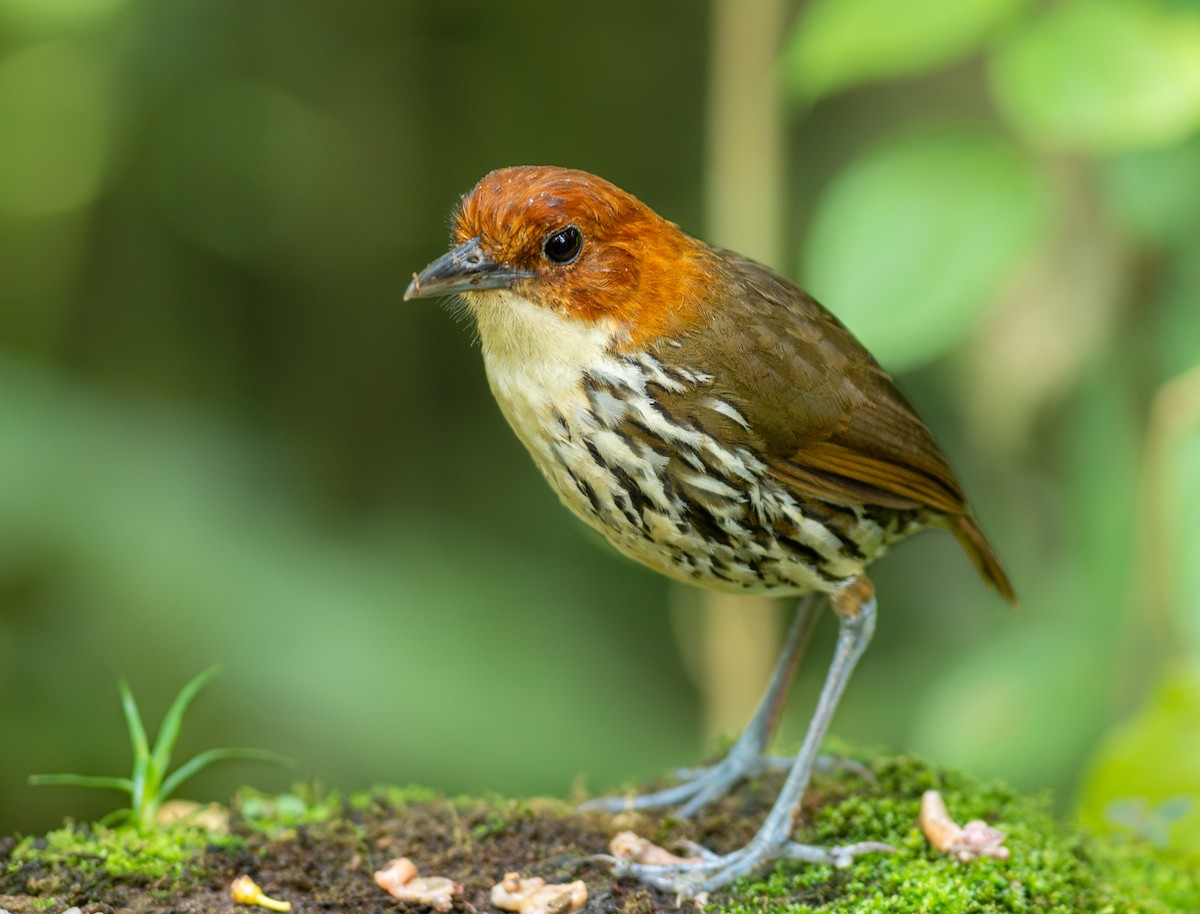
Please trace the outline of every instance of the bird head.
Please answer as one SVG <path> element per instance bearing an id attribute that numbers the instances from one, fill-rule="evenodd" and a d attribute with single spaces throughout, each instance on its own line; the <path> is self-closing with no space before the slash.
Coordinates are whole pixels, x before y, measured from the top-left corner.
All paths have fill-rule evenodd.
<path id="1" fill-rule="evenodd" d="M 404 296 L 405 300 L 458 294 L 475 316 L 486 340 L 489 325 L 522 320 L 522 314 L 552 315 L 585 328 L 603 327 L 620 347 L 637 346 L 685 327 L 696 315 L 711 287 L 715 262 L 711 249 L 690 237 L 629 194 L 600 178 L 581 171 L 549 166 L 524 166 L 499 169 L 488 174 L 463 198 L 453 217 L 452 249 L 415 275 Z"/>

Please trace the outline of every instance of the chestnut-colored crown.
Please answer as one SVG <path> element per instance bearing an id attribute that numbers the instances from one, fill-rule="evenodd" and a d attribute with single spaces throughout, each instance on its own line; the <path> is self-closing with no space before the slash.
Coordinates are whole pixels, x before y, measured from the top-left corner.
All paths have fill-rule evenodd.
<path id="1" fill-rule="evenodd" d="M 488 174 L 464 197 L 454 217 L 453 240 L 458 245 L 478 237 L 485 252 L 499 264 L 530 274 L 531 278 L 515 283 L 512 291 L 547 308 L 589 322 L 610 319 L 618 323 L 621 345 L 640 345 L 689 325 L 698 315 L 715 266 L 710 250 L 628 193 L 601 178 L 582 171 L 551 166 L 520 166 L 499 169 Z M 553 262 L 543 251 L 547 239 L 573 226 L 583 235 L 579 254 L 567 264 Z"/>

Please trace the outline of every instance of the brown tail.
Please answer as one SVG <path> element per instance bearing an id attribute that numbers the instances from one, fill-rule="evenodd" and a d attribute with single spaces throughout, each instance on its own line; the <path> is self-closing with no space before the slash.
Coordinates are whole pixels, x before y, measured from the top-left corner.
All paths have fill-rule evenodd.
<path id="1" fill-rule="evenodd" d="M 1019 610 L 1019 604 L 1011 584 L 999 560 L 978 524 L 970 515 L 962 514 L 949 517 L 951 530 L 970 557 L 984 579 L 1002 595 L 1014 608 Z"/>

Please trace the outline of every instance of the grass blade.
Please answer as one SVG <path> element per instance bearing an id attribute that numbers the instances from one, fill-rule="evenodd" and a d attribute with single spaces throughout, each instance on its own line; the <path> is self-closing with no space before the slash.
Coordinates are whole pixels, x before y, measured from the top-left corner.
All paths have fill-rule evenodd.
<path id="1" fill-rule="evenodd" d="M 118 823 L 127 821 L 133 818 L 133 811 L 129 808 L 121 808 L 113 811 L 105 815 L 98 820 L 97 824 L 101 826 L 108 827 Z"/>
<path id="2" fill-rule="evenodd" d="M 142 758 L 148 757 L 149 753 L 148 741 L 136 702 L 130 689 L 125 680 L 121 679 L 118 684 L 121 698 L 122 709 L 125 717 L 130 740 L 133 750 L 135 763 Z"/>
<path id="3" fill-rule="evenodd" d="M 28 780 L 31 785 L 40 786 L 75 786 L 117 790 L 132 794 L 134 787 L 132 779 L 107 776 L 91 776 L 71 774 L 54 774 L 52 775 L 31 775 Z"/>
<path id="4" fill-rule="evenodd" d="M 187 708 L 197 695 L 219 672 L 219 665 L 214 665 L 196 676 L 186 684 L 177 695 L 166 713 L 157 735 L 153 752 L 153 763 L 160 776 L 168 770 L 172 751 L 177 740 Z"/>
<path id="5" fill-rule="evenodd" d="M 173 772 L 162 784 L 160 799 L 164 801 L 184 782 L 199 771 L 216 761 L 235 759 L 266 761 L 293 766 L 295 761 L 285 756 L 265 750 L 232 748 L 218 748 L 201 752 Z"/>

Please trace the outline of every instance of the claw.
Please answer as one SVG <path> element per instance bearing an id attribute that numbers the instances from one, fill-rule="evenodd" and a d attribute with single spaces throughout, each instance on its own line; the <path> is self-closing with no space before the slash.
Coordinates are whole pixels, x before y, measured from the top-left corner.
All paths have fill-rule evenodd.
<path id="1" fill-rule="evenodd" d="M 848 868 L 857 856 L 867 853 L 896 853 L 897 849 L 883 842 L 861 842 L 850 845 L 822 848 L 794 843 L 784 846 L 779 857 L 813 863 L 825 863 L 840 869 Z"/>
<path id="2" fill-rule="evenodd" d="M 857 856 L 869 853 L 894 853 L 896 849 L 881 842 L 861 842 L 850 845 L 827 847 L 800 844 L 790 841 L 774 849 L 750 845 L 727 855 L 717 855 L 703 848 L 702 859 L 661 865 L 643 864 L 630 859 L 598 854 L 591 859 L 609 862 L 616 877 L 632 877 L 645 884 L 684 899 L 691 899 L 702 893 L 721 887 L 738 878 L 753 874 L 775 860 L 786 859 L 841 868 L 849 867 Z"/>

